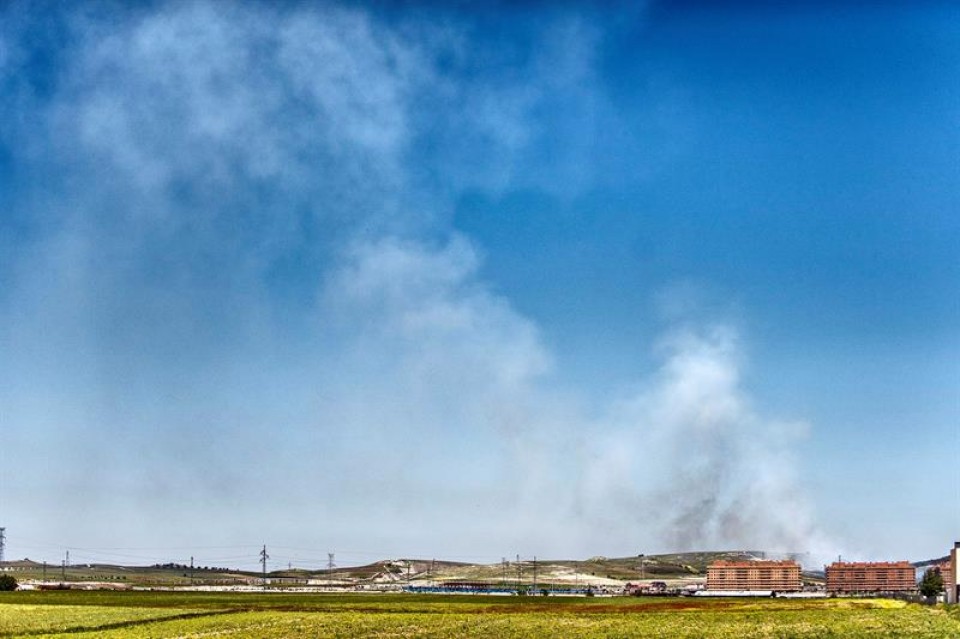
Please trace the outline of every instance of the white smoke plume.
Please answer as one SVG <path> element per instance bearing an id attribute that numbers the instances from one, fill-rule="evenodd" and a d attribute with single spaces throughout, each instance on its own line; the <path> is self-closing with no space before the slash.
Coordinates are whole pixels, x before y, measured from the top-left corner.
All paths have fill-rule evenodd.
<path id="1" fill-rule="evenodd" d="M 610 461 L 601 456 L 596 469 L 599 486 L 611 486 L 628 476 L 641 489 L 634 502 L 668 547 L 687 550 L 698 548 L 733 548 L 822 553 L 828 544 L 816 526 L 810 505 L 802 491 L 793 451 L 810 428 L 806 423 L 769 420 L 757 414 L 740 382 L 741 353 L 736 332 L 725 325 L 675 329 L 658 346 L 663 361 L 658 373 L 612 411 L 610 428 L 602 447 Z"/>
<path id="2" fill-rule="evenodd" d="M 532 48 L 543 52 L 507 76 L 495 70 L 466 81 L 445 73 L 443 64 L 479 65 L 497 50 L 456 25 L 387 20 L 365 11 L 331 5 L 315 8 L 187 2 L 131 11 L 114 20 L 96 9 L 57 14 L 69 38 L 49 52 L 60 64 L 47 87 L 27 86 L 30 43 L 19 36 L 27 5 L 7 6 L 0 57 L 5 103 L 0 139 L 22 149 L 16 209 L 32 231 L 5 244 L 0 320 L 5 440 L 25 455 L 4 453 L 2 507 L 26 529 L 51 529 L 33 505 L 72 491 L 77 498 L 60 505 L 74 535 L 90 538 L 163 535 L 164 540 L 197 542 L 242 536 L 252 518 L 269 520 L 259 532 L 306 544 L 354 544 L 435 554 L 522 547 L 543 553 L 626 552 L 642 544 L 665 550 L 725 547 L 806 550 L 821 541 L 790 451 L 805 426 L 764 419 L 739 383 L 740 347 L 734 331 L 709 325 L 674 331 L 659 346 L 661 370 L 605 409 L 588 409 L 596 400 L 557 383 L 553 352 L 533 318 L 525 317 L 481 275 L 482 248 L 452 228 L 447 217 L 451 199 L 462 188 L 497 188 L 521 180 L 508 166 L 540 132 L 534 114 L 539 103 L 561 94 L 595 117 L 605 101 L 590 85 L 591 48 L 601 35 L 580 17 L 557 12 Z M 437 146 L 424 167 L 411 164 L 412 152 L 428 136 Z"/>

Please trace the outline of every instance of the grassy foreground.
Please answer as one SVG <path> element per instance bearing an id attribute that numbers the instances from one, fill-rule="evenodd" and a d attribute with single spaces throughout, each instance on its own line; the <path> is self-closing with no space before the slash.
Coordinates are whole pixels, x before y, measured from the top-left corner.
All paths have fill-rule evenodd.
<path id="1" fill-rule="evenodd" d="M 277 638 L 282 637 L 493 637 L 516 638 L 541 637 L 664 637 L 699 638 L 884 637 L 960 637 L 960 612 L 941 607 L 933 608 L 887 600 L 730 600 L 617 598 L 599 599 L 402 595 L 335 595 L 167 593 L 28 592 L 0 594 L 0 637 L 123 637 L 146 638 L 191 637 Z"/>

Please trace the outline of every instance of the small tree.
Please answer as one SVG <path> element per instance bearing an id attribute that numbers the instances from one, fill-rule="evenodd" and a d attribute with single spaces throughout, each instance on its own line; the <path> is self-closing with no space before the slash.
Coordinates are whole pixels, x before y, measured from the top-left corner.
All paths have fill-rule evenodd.
<path id="1" fill-rule="evenodd" d="M 920 583 L 920 590 L 921 594 L 927 597 L 933 597 L 940 593 L 943 589 L 943 579 L 939 569 L 935 568 L 928 568 L 925 572 Z"/>
<path id="2" fill-rule="evenodd" d="M 9 575 L 0 575 L 0 591 L 12 591 L 16 590 L 18 586 L 18 582 L 13 576 Z"/>

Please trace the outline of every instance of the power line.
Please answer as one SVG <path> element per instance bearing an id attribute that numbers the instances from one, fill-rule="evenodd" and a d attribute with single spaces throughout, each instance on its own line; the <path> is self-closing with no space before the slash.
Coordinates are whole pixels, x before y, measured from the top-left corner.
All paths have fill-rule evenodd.
<path id="1" fill-rule="evenodd" d="M 144 546 L 130 545 L 102 546 L 80 546 L 61 542 L 53 543 L 48 540 L 38 539 L 22 539 L 18 537 L 16 547 L 36 551 L 48 551 L 69 549 L 91 563 L 99 563 L 108 558 L 117 561 L 163 563 L 171 559 L 171 552 L 191 550 L 191 552 L 176 553 L 178 562 L 187 563 L 190 555 L 196 551 L 219 550 L 236 550 L 237 554 L 225 554 L 218 556 L 197 556 L 196 562 L 233 562 L 248 558 L 251 549 L 261 549 L 262 544 L 248 544 L 188 546 Z M 319 549 L 300 546 L 275 546 L 274 550 L 298 551 L 295 556 L 284 554 L 283 560 L 292 559 L 294 563 L 300 562 L 309 563 L 322 561 L 323 552 Z M 342 558 L 347 555 L 347 565 L 352 565 L 368 557 L 382 558 L 404 554 L 395 550 L 342 550 L 337 553 Z M 481 554 L 455 554 L 443 556 L 447 560 L 459 560 L 474 563 L 497 563 L 497 558 Z"/>

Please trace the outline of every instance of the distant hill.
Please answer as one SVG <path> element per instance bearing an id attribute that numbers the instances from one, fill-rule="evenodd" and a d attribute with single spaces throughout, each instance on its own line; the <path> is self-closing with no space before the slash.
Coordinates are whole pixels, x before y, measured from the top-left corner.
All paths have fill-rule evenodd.
<path id="1" fill-rule="evenodd" d="M 406 584 L 424 585 L 454 582 L 527 583 L 586 584 L 613 586 L 630 582 L 661 580 L 678 584 L 702 581 L 711 562 L 718 560 L 745 560 L 782 559 L 785 555 L 752 550 L 706 551 L 623 557 L 592 557 L 585 559 L 527 559 L 490 564 L 475 564 L 440 560 L 408 559 L 386 559 L 360 566 L 337 567 L 330 570 L 292 567 L 267 573 L 272 585 L 328 587 L 400 587 Z M 0 563 L 0 569 L 12 572 L 22 581 L 89 583 L 113 582 L 131 586 L 167 587 L 253 585 L 260 584 L 262 575 L 259 571 L 239 570 L 220 567 L 193 567 L 172 563 L 147 566 L 127 566 L 103 564 L 46 565 L 25 560 Z M 804 573 L 815 581 L 823 573 Z M 914 564 L 920 567 L 940 560 L 930 560 Z"/>
<path id="2" fill-rule="evenodd" d="M 950 556 L 946 555 L 939 558 L 920 561 L 912 562 L 912 565 L 917 568 L 923 568 L 943 563 L 949 560 Z"/>

